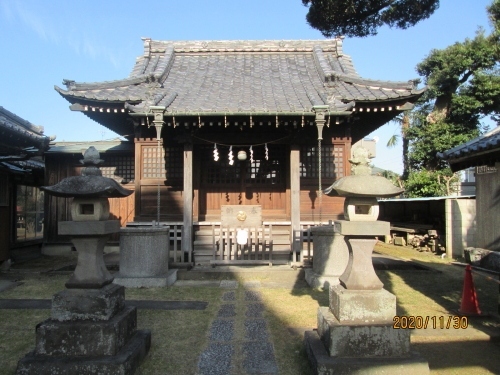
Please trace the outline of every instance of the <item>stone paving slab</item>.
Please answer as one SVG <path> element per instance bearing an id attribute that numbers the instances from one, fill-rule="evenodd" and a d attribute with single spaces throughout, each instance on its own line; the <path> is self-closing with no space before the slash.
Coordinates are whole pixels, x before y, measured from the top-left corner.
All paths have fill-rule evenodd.
<path id="1" fill-rule="evenodd" d="M 221 280 L 220 283 L 220 287 L 223 288 L 234 289 L 238 288 L 238 281 L 234 280 Z"/>
<path id="2" fill-rule="evenodd" d="M 236 316 L 236 308 L 234 304 L 222 304 L 218 312 L 217 316 L 220 317 L 228 318 Z"/>
<path id="3" fill-rule="evenodd" d="M 268 339 L 267 327 L 265 319 L 253 319 L 251 320 L 247 320 L 244 322 L 245 330 L 245 340 L 254 341 L 263 341 Z"/>
<path id="4" fill-rule="evenodd" d="M 236 296 L 235 291 L 228 291 L 223 294 L 222 299 L 224 301 L 234 301 L 236 300 Z"/>
<path id="5" fill-rule="evenodd" d="M 252 291 L 246 290 L 245 293 L 245 301 L 261 301 L 261 295 L 260 293 L 256 291 Z"/>
<path id="6" fill-rule="evenodd" d="M 247 311 L 246 309 L 245 316 L 248 318 L 262 318 L 262 314 L 264 310 L 264 304 L 260 303 L 252 303 L 247 306 Z"/>
<path id="7" fill-rule="evenodd" d="M 231 360 L 235 351 L 234 344 L 228 343 L 210 342 L 206 350 L 201 353 L 198 365 L 199 373 L 201 375 L 226 375 L 230 374 L 231 364 Z"/>
<path id="8" fill-rule="evenodd" d="M 245 342 L 242 347 L 244 358 L 242 365 L 244 370 L 249 374 L 278 374 L 278 369 L 272 344 L 268 341 L 259 341 L 257 342 Z"/>
<path id="9" fill-rule="evenodd" d="M 209 337 L 211 341 L 231 341 L 233 337 L 234 333 L 234 320 L 218 319 L 213 322 L 211 326 Z"/>
<path id="10" fill-rule="evenodd" d="M 205 310 L 208 305 L 208 302 L 202 301 L 163 301 L 141 300 L 125 300 L 125 306 L 134 306 L 139 309 L 150 310 Z M 51 309 L 52 300 L 48 299 L 0 299 L 0 309 Z"/>
<path id="11" fill-rule="evenodd" d="M 256 290 L 246 290 L 240 289 L 225 292 L 221 297 L 222 302 L 216 319 L 212 322 L 208 337 L 209 344 L 199 357 L 198 366 L 198 375 L 222 374 L 226 375 L 263 374 L 278 374 L 278 368 L 266 321 L 263 317 L 265 307 L 261 300 L 261 292 Z M 241 331 L 236 330 L 237 325 L 241 327 Z M 233 303 L 223 303 L 229 301 Z"/>

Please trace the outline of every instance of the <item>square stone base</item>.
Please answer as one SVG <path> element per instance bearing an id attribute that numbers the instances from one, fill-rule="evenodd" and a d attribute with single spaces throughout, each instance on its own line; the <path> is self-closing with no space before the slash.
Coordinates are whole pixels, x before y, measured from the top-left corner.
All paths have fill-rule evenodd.
<path id="1" fill-rule="evenodd" d="M 125 277 L 119 274 L 120 273 L 116 274 L 113 283 L 118 284 L 127 288 L 142 288 L 163 287 L 170 286 L 174 284 L 177 279 L 177 269 L 171 269 L 164 275 L 152 277 Z"/>
<path id="2" fill-rule="evenodd" d="M 380 324 L 352 325 L 340 323 L 327 307 L 320 307 L 318 310 L 318 328 L 317 333 L 324 345 L 329 356 L 334 357 L 353 357 L 357 358 L 376 357 L 402 357 L 409 356 L 410 350 L 410 331 L 406 329 L 394 329 L 392 323 Z"/>
<path id="3" fill-rule="evenodd" d="M 305 279 L 308 284 L 311 288 L 322 288 L 326 289 L 332 286 L 339 285 L 340 281 L 339 282 L 339 277 L 331 276 L 320 275 L 314 272 L 313 269 L 307 268 L 309 269 L 305 269 Z"/>
<path id="4" fill-rule="evenodd" d="M 136 330 L 137 322 L 137 311 L 136 307 L 126 307 L 108 321 L 79 320 L 73 321 L 60 321 L 49 319 L 37 325 L 36 330 L 36 342 L 35 351 L 36 355 L 65 356 L 97 356 L 116 355 L 119 351 L 134 334 Z"/>
<path id="5" fill-rule="evenodd" d="M 125 293 L 123 286 L 109 284 L 99 289 L 66 289 L 53 295 L 52 301 L 51 318 L 60 321 L 89 320 L 110 320 L 116 313 L 124 308 Z"/>
<path id="6" fill-rule="evenodd" d="M 330 309 L 340 323 L 353 324 L 365 324 L 369 323 L 374 324 L 392 323 L 396 312 L 396 296 L 383 289 L 375 290 L 353 290 L 347 289 L 340 285 L 330 287 Z"/>
<path id="7" fill-rule="evenodd" d="M 349 375 L 353 374 L 374 375 L 398 375 L 402 374 L 409 375 L 425 375 L 429 374 L 428 362 L 415 352 L 411 352 L 408 357 L 380 358 L 362 358 L 330 357 L 317 332 L 315 331 L 305 331 L 305 341 L 306 351 L 313 368 L 314 374 L 321 375 Z"/>
<path id="8" fill-rule="evenodd" d="M 151 332 L 147 330 L 136 331 L 136 333 L 117 354 L 113 356 L 101 356 L 97 357 L 81 356 L 43 356 L 35 355 L 35 352 L 31 352 L 19 361 L 16 373 L 18 375 L 41 375 L 64 374 L 93 375 L 97 374 L 116 375 L 129 375 L 134 373 L 149 351 L 151 344 Z"/>

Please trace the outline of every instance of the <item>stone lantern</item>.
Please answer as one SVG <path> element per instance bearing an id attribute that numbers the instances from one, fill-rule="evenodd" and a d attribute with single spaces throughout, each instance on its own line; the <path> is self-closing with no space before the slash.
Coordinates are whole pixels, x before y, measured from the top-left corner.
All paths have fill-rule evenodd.
<path id="1" fill-rule="evenodd" d="M 329 307 L 319 307 L 318 312 L 318 331 L 306 331 L 305 336 L 306 350 L 317 374 L 379 373 L 390 374 L 410 373 L 415 374 L 429 374 L 428 363 L 416 353 L 410 351 L 410 330 L 393 330 L 393 320 L 396 313 L 396 297 L 383 288 L 383 284 L 377 276 L 372 264 L 372 251 L 377 241 L 376 237 L 388 235 L 390 231 L 390 222 L 377 221 L 379 211 L 376 197 L 392 197 L 404 192 L 382 176 L 372 176 L 367 151 L 359 147 L 351 161 L 352 165 L 352 175 L 341 178 L 324 191 L 327 195 L 346 197 L 344 207 L 345 220 L 334 221 L 332 226 L 313 228 L 314 238 L 321 237 L 320 246 L 329 243 L 333 245 L 328 249 L 318 249 L 321 254 L 330 251 L 339 254 L 339 248 L 347 250 L 347 256 L 343 259 L 345 267 L 337 282 L 329 283 Z M 316 256 L 317 247 L 315 240 L 315 256 L 313 263 L 317 261 Z M 328 236 L 332 238 L 328 241 L 323 240 Z"/>
<path id="2" fill-rule="evenodd" d="M 82 175 L 69 177 L 52 186 L 41 187 L 49 194 L 60 197 L 73 197 L 71 208 L 72 221 L 58 222 L 59 235 L 69 235 L 78 253 L 76 269 L 66 284 L 67 289 L 55 294 L 52 299 L 51 318 L 38 324 L 36 328 L 36 348 L 18 362 L 17 374 L 53 374 L 57 373 L 86 374 L 132 374 L 149 350 L 151 339 L 151 332 L 147 330 L 137 331 L 137 307 L 125 307 L 125 288 L 112 283 L 113 277 L 106 268 L 103 259 L 103 249 L 110 235 L 119 231 L 121 223 L 117 220 L 109 220 L 109 198 L 113 197 L 117 198 L 129 196 L 133 192 L 125 189 L 112 179 L 103 177 L 98 166 L 102 161 L 98 152 L 93 146 L 84 153 Z"/>

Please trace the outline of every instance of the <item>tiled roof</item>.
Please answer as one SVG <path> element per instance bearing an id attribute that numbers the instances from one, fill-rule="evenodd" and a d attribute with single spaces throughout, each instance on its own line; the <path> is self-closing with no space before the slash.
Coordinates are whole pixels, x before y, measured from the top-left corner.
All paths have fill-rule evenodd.
<path id="1" fill-rule="evenodd" d="M 35 171 L 43 173 L 46 164 L 42 161 L 36 160 L 26 160 L 24 161 L 20 161 L 0 162 L 1 167 L 8 170 L 12 173 L 17 173 L 24 174 L 29 173 Z"/>
<path id="2" fill-rule="evenodd" d="M 49 147 L 49 143 L 53 138 L 43 135 L 43 127 L 34 125 L 11 112 L 0 106 L 0 155 L 41 154 Z"/>
<path id="3" fill-rule="evenodd" d="M 225 113 L 310 113 L 313 105 L 329 105 L 331 112 L 351 112 L 357 102 L 381 104 L 404 100 L 413 102 L 423 91 L 416 88 L 414 81 L 398 82 L 368 80 L 360 77 L 354 68 L 351 58 L 342 52 L 342 39 L 303 41 L 189 41 L 185 42 L 157 41 L 144 38 L 144 54 L 138 57 L 129 77 L 121 80 L 92 83 L 81 83 L 65 80 L 66 90 L 56 87 L 57 91 L 73 103 L 79 101 L 109 103 L 124 103 L 126 110 L 133 112 L 146 112 L 150 106 L 165 106 L 167 112 L 182 114 Z"/>
<path id="4" fill-rule="evenodd" d="M 438 154 L 436 155 L 442 159 L 448 161 L 451 167 L 454 171 L 474 166 L 478 166 L 492 164 L 500 160 L 500 125 L 489 132 L 470 141 Z"/>
<path id="5" fill-rule="evenodd" d="M 54 153 L 59 154 L 83 154 L 90 146 L 94 146 L 99 153 L 118 152 L 129 152 L 133 153 L 134 149 L 134 145 L 133 143 L 116 139 L 117 140 L 103 141 L 81 142 L 57 142 L 52 145 L 46 152 L 46 154 L 50 154 Z"/>

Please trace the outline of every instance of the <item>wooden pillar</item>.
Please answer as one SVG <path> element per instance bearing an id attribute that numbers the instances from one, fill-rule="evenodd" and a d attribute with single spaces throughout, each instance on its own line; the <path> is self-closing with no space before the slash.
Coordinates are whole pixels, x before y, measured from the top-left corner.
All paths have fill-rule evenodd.
<path id="1" fill-rule="evenodd" d="M 192 236 L 193 226 L 193 153 L 193 147 L 192 143 L 185 142 L 184 145 L 183 161 L 184 165 L 183 199 L 183 224 L 182 247 L 183 252 L 191 253 L 193 242 Z"/>
<path id="2" fill-rule="evenodd" d="M 300 230 L 300 148 L 296 145 L 292 145 L 290 152 L 290 197 L 291 217 L 292 237 L 296 230 Z"/>
<path id="3" fill-rule="evenodd" d="M 134 139 L 135 149 L 135 156 L 134 160 L 135 166 L 135 174 L 134 178 L 135 188 L 134 200 L 135 200 L 134 204 L 135 209 L 134 214 L 134 221 L 139 221 L 139 217 L 142 215 L 141 200 L 141 196 L 142 192 L 141 188 L 142 168 L 143 162 L 142 164 L 143 157 L 141 140 L 137 138 Z"/>

